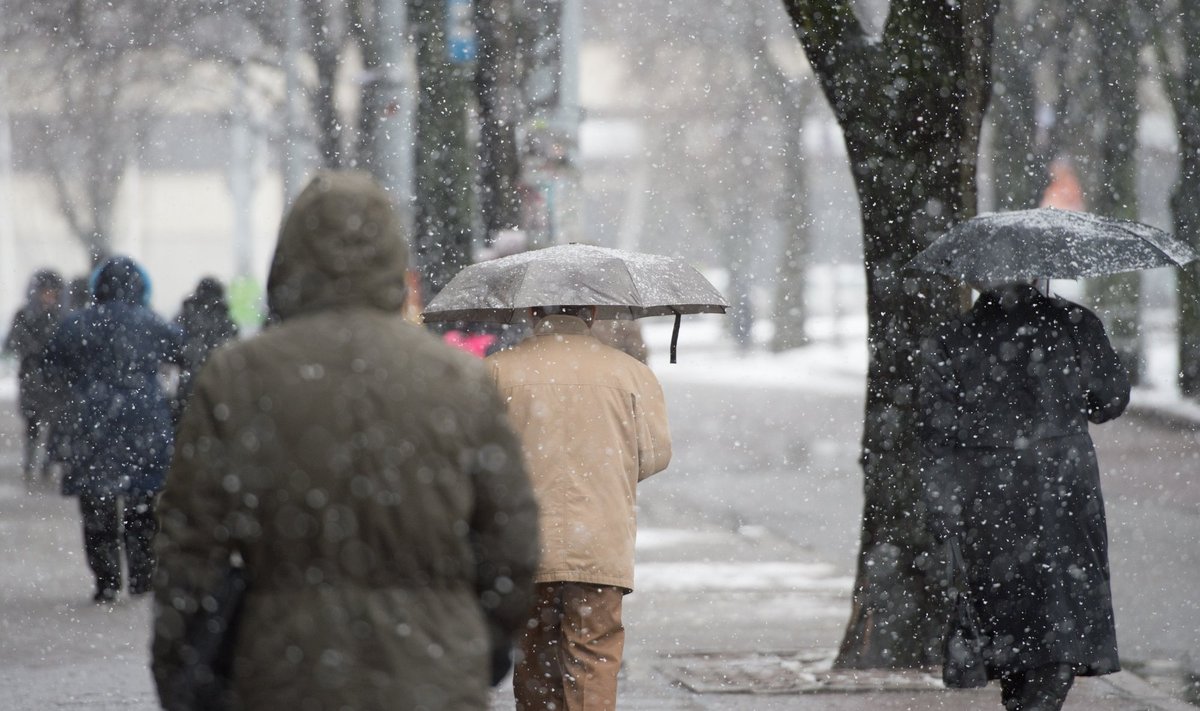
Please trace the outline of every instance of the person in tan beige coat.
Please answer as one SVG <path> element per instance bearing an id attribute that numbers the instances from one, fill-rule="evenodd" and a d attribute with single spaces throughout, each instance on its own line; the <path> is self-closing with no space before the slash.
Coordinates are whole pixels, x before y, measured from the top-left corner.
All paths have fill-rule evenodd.
<path id="1" fill-rule="evenodd" d="M 506 422 L 505 409 L 481 362 L 457 351 L 401 317 L 406 291 L 407 246 L 387 195 L 364 173 L 320 173 L 297 198 L 281 231 L 267 289 L 272 322 L 258 337 L 217 350 L 203 366 L 183 415 L 161 505 L 153 667 L 161 701 L 167 709 L 188 708 L 172 683 L 190 662 L 182 636 L 187 612 L 218 586 L 233 554 L 242 558 L 248 580 L 233 645 L 232 684 L 236 709 L 296 711 L 386 710 L 481 711 L 488 706 L 488 685 L 505 672 L 510 643 L 528 615 L 537 550 L 537 509 L 518 440 Z"/>
<path id="2" fill-rule="evenodd" d="M 487 363 L 508 409 L 510 422 L 521 439 L 539 506 L 541 553 L 532 615 L 520 643 L 522 655 L 515 669 L 514 687 L 518 710 L 598 711 L 615 708 L 624 634 L 621 616 L 622 597 L 633 590 L 637 483 L 666 468 L 672 452 L 663 392 L 651 369 L 634 358 L 601 342 L 589 332 L 592 307 L 533 309 L 534 335 L 514 348 L 489 356 Z"/>

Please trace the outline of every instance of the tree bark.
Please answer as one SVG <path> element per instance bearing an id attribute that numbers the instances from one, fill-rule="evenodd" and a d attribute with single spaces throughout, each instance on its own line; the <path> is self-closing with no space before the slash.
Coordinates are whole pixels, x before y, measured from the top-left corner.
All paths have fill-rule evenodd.
<path id="1" fill-rule="evenodd" d="M 303 8 L 306 24 L 310 33 L 310 52 L 316 69 L 317 87 L 309 96 L 317 130 L 316 141 L 323 168 L 340 168 L 344 163 L 342 125 L 337 110 L 335 93 L 340 49 L 332 25 L 332 18 L 325 0 L 304 0 Z"/>
<path id="2" fill-rule="evenodd" d="M 1175 114 L 1180 159 L 1178 175 L 1170 197 L 1176 237 L 1196 249 L 1200 249 L 1200 4 L 1182 1 L 1179 5 L 1179 44 L 1182 49 L 1182 64 L 1172 73 L 1164 51 L 1162 60 L 1168 93 Z M 1182 392 L 1189 397 L 1200 397 L 1200 263 L 1194 262 L 1177 270 L 1179 383 Z"/>
<path id="3" fill-rule="evenodd" d="M 1033 67 L 1038 55 L 1032 46 L 1033 27 L 1015 5 L 1010 3 L 1000 10 L 997 20 L 994 72 L 995 91 L 992 114 L 994 130 L 991 136 L 991 148 L 996 210 L 1016 210 L 1036 207 L 1047 183 L 1045 157 L 1039 154 L 1037 138 L 1036 96 Z"/>
<path id="4" fill-rule="evenodd" d="M 470 263 L 473 219 L 474 215 L 472 158 L 468 130 L 471 65 L 452 63 L 448 55 L 446 0 L 413 0 L 410 11 L 416 32 L 419 97 L 417 108 L 417 151 L 415 161 L 415 252 L 422 272 L 422 295 L 427 303 L 464 267 Z"/>
<path id="5" fill-rule="evenodd" d="M 1104 39 L 1104 55 L 1096 68 L 1101 114 L 1099 123 L 1099 184 L 1092 207 L 1099 214 L 1110 217 L 1133 220 L 1138 218 L 1135 153 L 1137 145 L 1138 103 L 1137 92 L 1139 44 L 1133 35 L 1129 4 L 1123 0 L 1107 0 L 1091 13 L 1095 36 Z M 1133 382 L 1138 382 L 1141 371 L 1139 308 L 1140 273 L 1125 273 L 1088 280 L 1087 290 L 1106 325 L 1113 345 Z"/>
<path id="6" fill-rule="evenodd" d="M 804 150 L 803 121 L 807 113 L 805 109 L 811 102 L 813 89 L 810 80 L 790 77 L 772 63 L 772 78 L 785 104 L 793 113 L 783 119 L 782 157 L 785 185 L 784 194 L 775 203 L 777 220 L 785 231 L 779 263 L 772 319 L 774 327 L 770 348 L 776 352 L 800 347 L 808 343 L 806 331 L 808 312 L 806 300 L 807 272 L 811 254 L 811 213 Z"/>
<path id="7" fill-rule="evenodd" d="M 792 22 L 843 130 L 862 212 L 867 293 L 869 363 L 861 462 L 864 472 L 865 507 L 852 613 L 836 663 L 841 668 L 916 668 L 939 659 L 944 600 L 919 504 L 920 482 L 916 465 L 915 354 L 921 337 L 959 312 L 959 290 L 947 279 L 902 271 L 905 264 L 952 223 L 972 215 L 975 209 L 975 173 L 980 127 L 990 91 L 990 51 L 997 0 L 968 0 L 954 5 L 937 0 L 893 0 L 881 42 L 869 41 L 847 0 L 783 0 Z"/>
<path id="8" fill-rule="evenodd" d="M 516 137 L 520 113 L 517 82 L 517 52 L 514 23 L 513 0 L 476 0 L 475 13 L 479 52 L 474 81 L 479 110 L 480 210 L 487 244 L 499 231 L 518 228 L 520 220 L 520 204 L 517 190 L 521 170 Z"/>

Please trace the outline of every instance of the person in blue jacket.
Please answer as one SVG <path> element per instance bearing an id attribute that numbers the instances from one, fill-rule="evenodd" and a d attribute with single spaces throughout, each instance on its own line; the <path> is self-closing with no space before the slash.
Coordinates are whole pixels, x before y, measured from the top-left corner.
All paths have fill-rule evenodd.
<path id="1" fill-rule="evenodd" d="M 70 445 L 68 467 L 62 480 L 62 494 L 79 497 L 87 561 L 96 578 L 95 602 L 114 602 L 122 586 L 120 553 L 123 541 L 132 595 L 150 592 L 155 564 L 151 544 L 156 530 L 155 497 L 163 485 L 172 450 L 173 434 L 170 406 L 158 379 L 161 365 L 181 360 L 181 333 L 164 322 L 147 306 L 150 282 L 142 267 L 130 258 L 117 256 L 104 261 L 91 277 L 92 303 L 67 317 L 51 339 L 45 359 L 64 388 L 65 414 Z"/>

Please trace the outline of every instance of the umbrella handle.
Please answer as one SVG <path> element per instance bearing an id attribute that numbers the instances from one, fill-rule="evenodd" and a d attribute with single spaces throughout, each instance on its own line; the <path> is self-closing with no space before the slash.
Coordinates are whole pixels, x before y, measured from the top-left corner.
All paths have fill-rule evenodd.
<path id="1" fill-rule="evenodd" d="M 670 350 L 670 364 L 677 364 L 677 345 L 681 322 L 681 313 L 677 312 L 676 311 L 673 329 Z"/>

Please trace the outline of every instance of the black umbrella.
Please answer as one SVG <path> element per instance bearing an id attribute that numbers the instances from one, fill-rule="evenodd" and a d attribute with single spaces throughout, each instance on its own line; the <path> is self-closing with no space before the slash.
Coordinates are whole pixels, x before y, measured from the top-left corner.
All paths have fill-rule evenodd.
<path id="1" fill-rule="evenodd" d="M 556 246 L 483 262 L 466 267 L 432 300 L 422 314 L 424 321 L 467 321 L 508 323 L 520 318 L 528 308 L 551 306 L 595 306 L 600 319 L 639 318 L 671 314 L 676 317 L 671 350 L 674 363 L 681 314 L 694 313 L 724 313 L 728 304 L 718 291 L 695 269 L 679 258 L 574 244 Z"/>
<path id="2" fill-rule="evenodd" d="M 1200 257 L 1195 250 L 1159 229 L 1136 222 L 1098 217 L 1092 214 L 1047 208 L 982 214 L 958 224 L 937 239 L 906 266 L 910 269 L 938 273 L 972 283 L 987 283 L 1022 280 L 1033 277 L 1076 279 L 1164 266 L 1180 266 Z"/>

